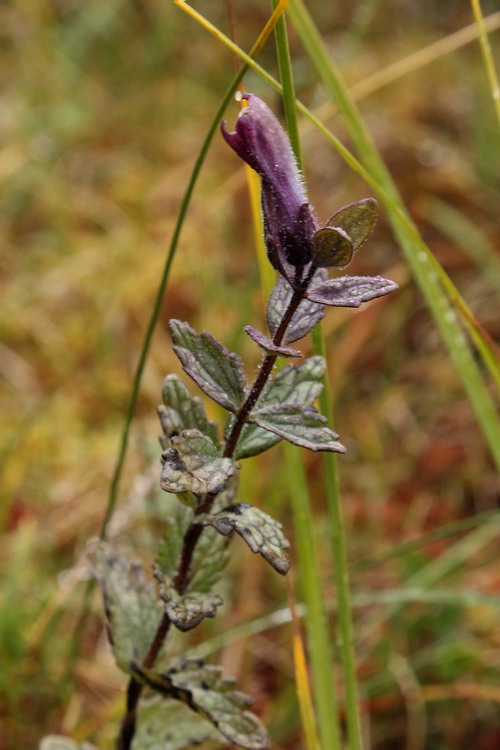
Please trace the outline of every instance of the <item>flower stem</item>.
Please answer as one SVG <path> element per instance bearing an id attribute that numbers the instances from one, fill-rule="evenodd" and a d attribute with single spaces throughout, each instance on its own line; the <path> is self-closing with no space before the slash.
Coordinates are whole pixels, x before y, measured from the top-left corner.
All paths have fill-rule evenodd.
<path id="1" fill-rule="evenodd" d="M 251 411 L 255 405 L 271 373 L 277 359 L 278 355 L 274 354 L 268 354 L 264 359 L 258 375 L 246 399 L 236 417 L 234 424 L 228 437 L 223 455 L 230 458 L 234 453 L 238 439 Z M 278 346 L 281 345 L 286 330 L 291 321 L 293 316 L 304 296 L 304 289 L 299 289 L 294 291 L 293 295 L 273 338 L 273 343 Z"/>

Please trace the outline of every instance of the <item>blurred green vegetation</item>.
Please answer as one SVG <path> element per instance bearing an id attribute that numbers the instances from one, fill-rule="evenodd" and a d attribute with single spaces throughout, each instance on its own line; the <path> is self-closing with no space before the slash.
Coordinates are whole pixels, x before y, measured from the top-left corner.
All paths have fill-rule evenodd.
<path id="1" fill-rule="evenodd" d="M 3 103 L 0 119 L 0 405 L 5 425 L 0 439 L 2 530 L 0 616 L 0 750 L 34 747 L 47 732 L 64 732 L 109 748 L 121 710 L 124 681 L 109 656 L 98 596 L 77 644 L 73 638 L 82 606 L 85 572 L 82 558 L 88 537 L 99 533 L 133 373 L 180 200 L 204 134 L 233 73 L 234 61 L 223 48 L 167 0 L 16 1 L 0 6 L 0 63 Z M 354 594 L 373 594 L 356 605 L 355 618 L 367 747 L 377 750 L 406 747 L 412 750 L 492 750 L 500 744 L 500 682 L 498 521 L 423 546 L 372 567 L 361 563 L 444 525 L 498 508 L 499 480 L 458 380 L 382 214 L 370 244 L 357 257 L 354 272 L 386 275 L 400 282 L 400 292 L 357 311 L 330 311 L 325 323 L 338 429 L 349 453 L 341 461 L 341 482 L 350 535 Z M 500 138 L 478 45 L 473 42 L 373 90 L 360 101 L 363 114 L 425 239 L 491 337 L 500 340 L 498 307 L 499 261 Z M 164 373 L 180 371 L 165 328 L 169 316 L 184 319 L 242 352 L 254 373 L 260 355 L 241 330 L 246 323 L 261 325 L 263 315 L 244 172 L 221 138 L 215 140 L 193 199 L 144 378 L 113 534 L 142 555 L 161 531 L 161 518 L 169 502 L 157 490 L 156 406 Z M 244 640 L 231 641 L 230 628 L 287 605 L 284 585 L 236 543 L 224 614 L 202 630 L 205 637 L 229 629 L 220 661 L 251 695 L 279 748 L 302 748 L 294 688 L 289 626 L 266 628 Z M 314 0 L 307 5 L 353 88 L 375 73 L 473 22 L 468 2 L 389 0 L 328 3 Z M 367 196 L 367 189 L 310 127 L 303 127 L 303 154 L 310 195 L 321 219 L 346 202 Z M 291 522 L 282 455 L 279 448 L 243 467 L 241 496 Z M 233 0 L 238 43 L 248 49 L 269 15 L 268 2 Z M 291 43 L 299 97 L 312 109 L 326 100 L 293 33 Z M 318 458 L 306 457 L 319 526 L 326 513 Z M 326 527 L 317 544 L 326 598 L 333 598 Z M 225 3 L 192 3 L 227 32 Z M 279 100 L 251 73 L 245 83 L 279 112 Z M 271 43 L 258 60 L 273 72 L 277 69 Z M 498 10 L 494 0 L 481 3 L 485 16 Z M 404 598 L 407 587 L 422 591 L 412 602 Z M 343 127 L 331 119 L 328 124 L 344 139 Z M 498 65 L 498 34 L 491 38 Z M 381 594 L 388 589 L 396 593 L 388 603 Z M 433 602 L 423 594 L 437 590 Z"/>

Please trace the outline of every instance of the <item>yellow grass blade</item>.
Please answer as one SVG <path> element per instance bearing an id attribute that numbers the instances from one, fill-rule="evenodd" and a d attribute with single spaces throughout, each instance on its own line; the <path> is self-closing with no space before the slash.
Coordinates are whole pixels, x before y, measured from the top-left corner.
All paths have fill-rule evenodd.
<path id="1" fill-rule="evenodd" d="M 308 750 L 321 750 L 318 737 L 307 668 L 302 636 L 300 630 L 300 624 L 296 609 L 296 601 L 292 574 L 290 571 L 287 576 L 288 598 L 292 621 L 294 663 L 295 679 L 298 699 L 306 743 Z"/>

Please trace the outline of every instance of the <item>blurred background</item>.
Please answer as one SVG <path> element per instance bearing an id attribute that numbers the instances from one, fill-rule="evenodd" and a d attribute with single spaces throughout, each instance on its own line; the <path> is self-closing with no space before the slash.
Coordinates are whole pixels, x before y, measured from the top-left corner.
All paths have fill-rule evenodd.
<path id="1" fill-rule="evenodd" d="M 3 103 L 0 114 L 0 365 L 1 457 L 0 730 L 0 750 L 35 747 L 44 733 L 60 732 L 110 748 L 121 712 L 124 681 L 108 653 L 100 598 L 94 595 L 84 629 L 79 631 L 86 577 L 82 559 L 88 539 L 100 532 L 135 367 L 181 200 L 202 140 L 233 74 L 235 62 L 226 50 L 168 0 L 13 0 L 0 5 L 0 72 Z M 460 383 L 421 296 L 382 214 L 372 237 L 349 271 L 397 279 L 401 291 L 358 310 L 330 310 L 324 324 L 335 403 L 336 427 L 349 451 L 341 461 L 341 483 L 349 534 L 365 733 L 371 750 L 493 750 L 500 747 L 500 563 L 495 518 L 468 531 L 409 549 L 383 562 L 380 556 L 437 528 L 499 508 L 498 476 Z M 340 0 L 334 3 L 310 0 L 307 4 L 347 81 L 423 236 L 490 336 L 499 340 L 500 134 L 477 40 L 463 45 L 455 33 L 474 22 L 467 0 Z M 222 139 L 216 135 L 191 204 L 144 377 L 112 532 L 148 564 L 170 500 L 159 492 L 159 427 L 155 414 L 165 373 L 181 371 L 170 348 L 166 321 L 173 316 L 210 331 L 230 349 L 242 353 L 252 376 L 260 354 L 241 329 L 247 324 L 262 326 L 264 309 L 256 264 L 244 169 Z M 195 632 L 197 642 L 224 629 L 228 640 L 215 656 L 251 695 L 278 748 L 303 748 L 294 687 L 289 626 L 266 627 L 249 639 L 231 639 L 231 628 L 287 605 L 284 582 L 236 541 L 225 586 L 226 613 Z M 372 194 L 318 133 L 303 124 L 303 154 L 310 197 L 322 221 L 346 203 Z M 270 511 L 283 521 L 294 546 L 283 459 L 278 447 L 243 466 L 241 499 Z M 292 30 L 290 38 L 298 95 L 349 145 Z M 318 525 L 317 550 L 334 619 L 334 593 L 323 520 L 326 512 L 318 457 L 305 456 Z M 232 0 L 237 42 L 248 50 L 270 14 L 268 1 Z M 226 3 L 203 0 L 192 4 L 225 32 L 229 29 Z M 279 97 L 252 73 L 244 83 L 280 114 Z M 275 49 L 269 41 L 258 61 L 275 74 Z M 484 0 L 482 8 L 500 30 L 500 3 Z M 490 36 L 498 68 L 500 51 L 498 30 Z M 226 117 L 232 125 L 238 109 L 233 104 Z"/>

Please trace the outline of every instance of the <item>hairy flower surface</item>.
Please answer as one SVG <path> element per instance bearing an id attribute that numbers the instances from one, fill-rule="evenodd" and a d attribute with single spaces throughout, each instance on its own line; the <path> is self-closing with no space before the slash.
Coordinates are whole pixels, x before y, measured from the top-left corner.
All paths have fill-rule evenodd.
<path id="1" fill-rule="evenodd" d="M 225 123 L 221 123 L 222 134 L 228 143 L 259 175 L 262 181 L 262 202 L 265 238 L 268 256 L 272 265 L 291 281 L 296 277 L 297 273 L 293 267 L 304 268 L 311 260 L 311 241 L 317 227 L 288 137 L 278 120 L 264 102 L 254 94 L 242 94 L 249 105 L 240 111 L 234 132 L 228 132 Z"/>
<path id="2" fill-rule="evenodd" d="M 378 277 L 345 276 L 327 280 L 316 272 L 329 267 L 343 268 L 349 264 L 355 251 L 361 246 L 369 235 L 376 220 L 377 204 L 373 198 L 361 200 L 342 208 L 330 217 L 326 225 L 319 228 L 308 200 L 301 175 L 287 135 L 278 120 L 263 101 L 253 94 L 246 93 L 241 96 L 247 103 L 238 116 L 234 131 L 229 133 L 223 121 L 220 126 L 224 138 L 237 154 L 259 174 L 262 184 L 261 196 L 266 248 L 271 264 L 285 278 L 292 288 L 301 290 L 311 302 L 324 305 L 356 307 L 363 303 L 397 289 L 395 282 Z"/>

